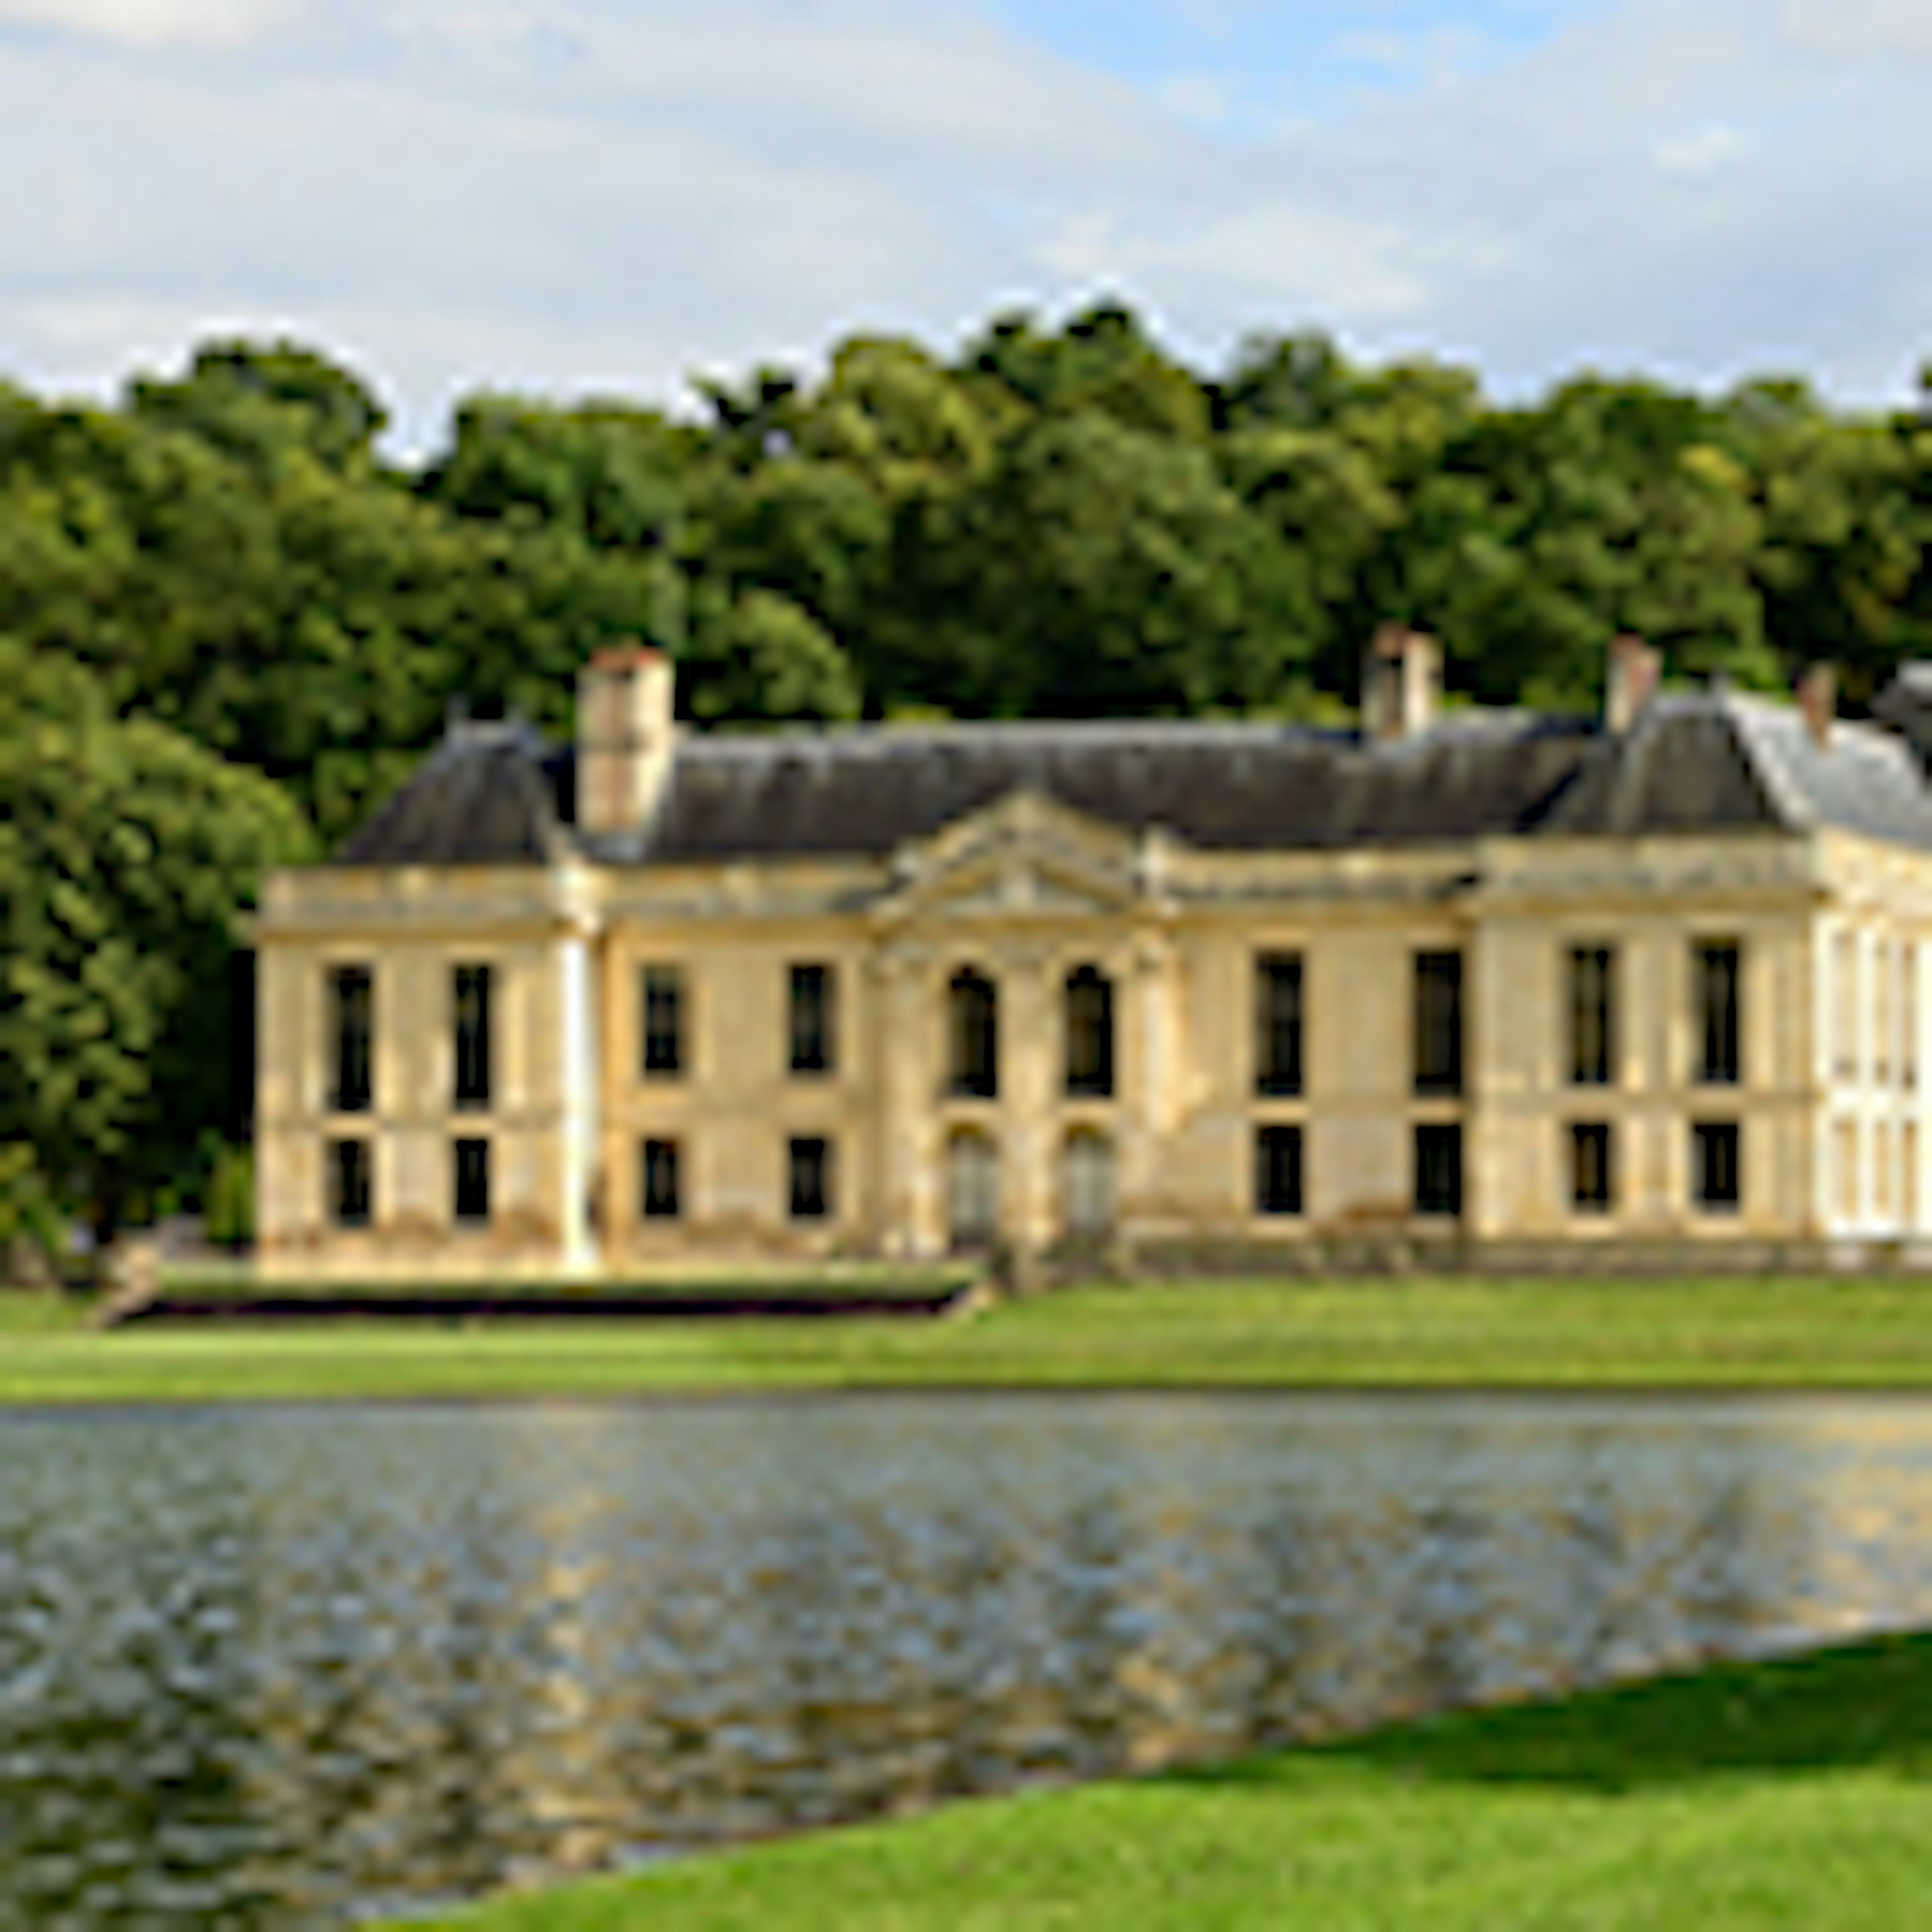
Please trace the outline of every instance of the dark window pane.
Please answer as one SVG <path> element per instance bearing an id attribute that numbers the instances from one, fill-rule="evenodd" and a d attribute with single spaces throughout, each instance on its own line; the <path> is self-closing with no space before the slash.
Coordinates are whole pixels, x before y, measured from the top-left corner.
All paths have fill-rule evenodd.
<path id="1" fill-rule="evenodd" d="M 1609 948 L 1579 948 L 1571 953 L 1571 1076 L 1574 1084 L 1590 1085 L 1611 1084 L 1614 1061 L 1614 1000 L 1615 955 Z"/>
<path id="2" fill-rule="evenodd" d="M 1444 1095 L 1460 1094 L 1463 1082 L 1462 959 L 1460 952 L 1420 953 L 1415 958 L 1414 1012 L 1414 1087 L 1418 1093 Z"/>
<path id="3" fill-rule="evenodd" d="M 371 1148 L 367 1141 L 358 1139 L 340 1139 L 330 1145 L 329 1178 L 331 1217 L 337 1226 L 346 1228 L 367 1227 L 372 1216 Z"/>
<path id="4" fill-rule="evenodd" d="M 1701 1033 L 1700 1080 L 1706 1084 L 1735 1084 L 1741 1079 L 1742 992 L 1741 949 L 1735 942 L 1700 944 L 1693 956 L 1695 993 Z"/>
<path id="5" fill-rule="evenodd" d="M 1613 1201 L 1612 1150 L 1612 1130 L 1607 1124 L 1579 1124 L 1572 1127 L 1572 1201 L 1574 1207 L 1584 1211 L 1607 1211 Z"/>
<path id="6" fill-rule="evenodd" d="M 1256 1064 L 1257 1090 L 1270 1095 L 1298 1094 L 1303 1090 L 1304 966 L 1300 955 L 1264 955 L 1256 962 Z"/>
<path id="7" fill-rule="evenodd" d="M 481 966 L 457 966 L 452 976 L 454 1032 L 454 1105 L 461 1108 L 486 1108 L 491 1098 L 491 968 Z"/>
<path id="8" fill-rule="evenodd" d="M 955 975 L 949 989 L 949 1084 L 954 1094 L 979 1098 L 995 1098 L 998 1090 L 998 996 L 994 984 L 968 968 Z"/>
<path id="9" fill-rule="evenodd" d="M 794 1219 L 820 1219 L 832 1213 L 832 1152 L 830 1143 L 820 1137 L 791 1139 L 789 1152 L 790 1212 Z"/>
<path id="10" fill-rule="evenodd" d="M 642 1212 L 646 1218 L 675 1218 L 680 1213 L 679 1146 L 674 1140 L 651 1139 L 643 1143 L 641 1188 Z"/>
<path id="11" fill-rule="evenodd" d="M 647 1076 L 663 1076 L 678 1074 L 682 1070 L 683 1060 L 682 974 L 674 967 L 658 965 L 645 968 L 642 979 L 643 1072 Z"/>
<path id="12" fill-rule="evenodd" d="M 1298 1124 L 1264 1126 L 1257 1131 L 1256 1139 L 1256 1199 L 1257 1212 L 1268 1215 L 1300 1215 L 1304 1210 L 1303 1183 L 1303 1130 Z"/>
<path id="13" fill-rule="evenodd" d="M 1109 1097 L 1114 1091 L 1114 1034 L 1112 982 L 1095 968 L 1085 965 L 1070 976 L 1065 987 L 1066 1086 L 1069 1094 L 1093 1097 Z"/>
<path id="14" fill-rule="evenodd" d="M 346 1112 L 368 1111 L 372 1105 L 373 1024 L 373 974 L 368 967 L 355 966 L 336 968 L 331 980 L 334 1067 L 334 1110 Z"/>
<path id="15" fill-rule="evenodd" d="M 1736 1123 L 1700 1123 L 1693 1127 L 1693 1180 L 1696 1203 L 1702 1209 L 1722 1213 L 1736 1210 L 1741 1203 L 1741 1132 Z"/>
<path id="16" fill-rule="evenodd" d="M 454 1216 L 459 1222 L 487 1222 L 490 1214 L 490 1143 L 483 1138 L 461 1138 L 454 1144 Z"/>
<path id="17" fill-rule="evenodd" d="M 836 1065 L 836 976 L 831 968 L 820 964 L 800 964 L 790 968 L 790 1065 L 793 1072 L 824 1073 L 833 1071 Z"/>
<path id="18" fill-rule="evenodd" d="M 1462 1154 L 1461 1126 L 1454 1124 L 1418 1124 L 1414 1130 L 1414 1204 L 1416 1214 L 1424 1216 L 1460 1216 L 1462 1205 Z"/>

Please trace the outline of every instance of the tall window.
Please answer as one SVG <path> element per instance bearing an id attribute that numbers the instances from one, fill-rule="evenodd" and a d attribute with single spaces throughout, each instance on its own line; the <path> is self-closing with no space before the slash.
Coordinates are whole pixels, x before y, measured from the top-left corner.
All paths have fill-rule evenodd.
<path id="1" fill-rule="evenodd" d="M 1582 1214 L 1607 1214 L 1613 1203 L 1612 1139 L 1611 1126 L 1605 1123 L 1576 1124 L 1571 1127 L 1571 1201 L 1574 1209 Z"/>
<path id="2" fill-rule="evenodd" d="M 1858 950 L 1856 934 L 1842 931 L 1834 934 L 1831 950 L 1832 1065 L 1834 1078 L 1846 1083 L 1858 1078 L 1858 1018 L 1861 1005 L 1858 982 Z"/>
<path id="3" fill-rule="evenodd" d="M 485 1223 L 490 1216 L 490 1168 L 489 1141 L 479 1138 L 464 1138 L 454 1142 L 454 1216 L 459 1222 Z"/>
<path id="4" fill-rule="evenodd" d="M 372 1105 L 373 974 L 364 965 L 336 968 L 331 976 L 332 1031 L 334 1051 L 334 1110 L 340 1112 L 364 1112 Z"/>
<path id="5" fill-rule="evenodd" d="M 1692 1129 L 1692 1180 L 1696 1204 L 1707 1212 L 1734 1212 L 1741 1204 L 1741 1130 L 1736 1123 L 1697 1123 Z"/>
<path id="6" fill-rule="evenodd" d="M 1414 1016 L 1414 1090 L 1420 1094 L 1460 1095 L 1463 1083 L 1462 956 L 1459 952 L 1421 952 L 1415 956 Z"/>
<path id="7" fill-rule="evenodd" d="M 955 975 L 949 988 L 949 1086 L 955 1095 L 983 1098 L 996 1097 L 998 1089 L 998 994 L 993 983 L 969 968 Z"/>
<path id="8" fill-rule="evenodd" d="M 362 1138 L 344 1138 L 331 1142 L 328 1173 L 330 1218 L 338 1227 L 349 1228 L 366 1227 L 371 1220 L 373 1192 L 370 1142 Z"/>
<path id="9" fill-rule="evenodd" d="M 1579 947 L 1570 954 L 1571 1082 L 1579 1085 L 1606 1085 L 1613 1082 L 1615 953 L 1608 947 Z"/>
<path id="10" fill-rule="evenodd" d="M 664 1077 L 679 1075 L 684 1064 L 682 974 L 676 967 L 659 964 L 645 967 L 642 975 L 641 1013 L 644 1073 L 647 1076 Z"/>
<path id="11" fill-rule="evenodd" d="M 1065 985 L 1066 1090 L 1070 1095 L 1100 1097 L 1111 1096 L 1114 1088 L 1112 990 L 1110 981 L 1094 966 L 1086 964 L 1070 976 Z"/>
<path id="12" fill-rule="evenodd" d="M 1256 962 L 1255 1044 L 1257 1090 L 1267 1095 L 1295 1095 L 1304 1090 L 1303 1051 L 1304 976 L 1303 956 L 1294 954 L 1263 954 Z"/>
<path id="13" fill-rule="evenodd" d="M 1462 1144 L 1461 1126 L 1450 1123 L 1418 1124 L 1414 1129 L 1414 1174 L 1415 1213 L 1420 1216 L 1458 1216 L 1462 1210 Z"/>
<path id="14" fill-rule="evenodd" d="M 1294 1216 L 1304 1212 L 1303 1130 L 1296 1124 L 1276 1124 L 1260 1126 L 1256 1135 L 1255 1205 L 1258 1214 Z"/>
<path id="15" fill-rule="evenodd" d="M 456 966 L 452 976 L 454 1041 L 454 1105 L 460 1108 L 488 1108 L 491 1098 L 491 968 L 486 965 Z"/>
<path id="16" fill-rule="evenodd" d="M 640 1197 L 643 1216 L 647 1219 L 676 1218 L 680 1212 L 679 1144 L 674 1139 L 646 1139 L 641 1145 Z"/>
<path id="17" fill-rule="evenodd" d="M 1736 1084 L 1741 1078 L 1741 948 L 1736 941 L 1698 944 L 1693 953 L 1694 997 L 1702 1039 L 1698 1078 L 1703 1084 Z"/>
<path id="18" fill-rule="evenodd" d="M 832 1142 L 823 1138 L 794 1138 L 790 1141 L 788 1159 L 790 1212 L 794 1220 L 826 1219 L 832 1211 L 834 1178 Z"/>
<path id="19" fill-rule="evenodd" d="M 795 964 L 790 969 L 790 1069 L 795 1073 L 829 1073 L 836 1067 L 836 975 L 832 967 L 818 964 Z"/>

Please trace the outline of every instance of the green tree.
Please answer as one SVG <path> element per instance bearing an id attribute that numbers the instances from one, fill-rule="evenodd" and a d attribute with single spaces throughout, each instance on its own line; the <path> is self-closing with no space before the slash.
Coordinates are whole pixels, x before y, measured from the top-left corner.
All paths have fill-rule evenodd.
<path id="1" fill-rule="evenodd" d="M 31 1149 L 34 1168 L 54 1198 L 85 1211 L 100 1234 L 110 1234 L 144 1190 L 176 1176 L 202 1129 L 220 1125 L 230 1102 L 228 964 L 262 870 L 310 849 L 302 814 L 278 788 L 257 773 L 230 764 L 148 718 L 118 716 L 102 682 L 74 660 L 0 638 L 0 903 L 4 903 L 4 1000 L 0 1001 L 0 1144 Z"/>

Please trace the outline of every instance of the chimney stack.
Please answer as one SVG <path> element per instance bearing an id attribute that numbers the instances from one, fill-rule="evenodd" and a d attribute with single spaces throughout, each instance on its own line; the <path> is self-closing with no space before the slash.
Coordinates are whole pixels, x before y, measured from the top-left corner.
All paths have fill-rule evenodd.
<path id="1" fill-rule="evenodd" d="M 1820 662 L 1809 666 L 1799 679 L 1796 689 L 1797 701 L 1813 741 L 1821 748 L 1828 748 L 1832 730 L 1838 711 L 1838 676 L 1835 664 Z"/>
<path id="2" fill-rule="evenodd" d="M 1624 734 L 1634 724 L 1655 693 L 1661 677 L 1661 654 L 1638 636 L 1623 633 L 1612 638 L 1607 651 L 1604 721 L 1606 730 L 1614 735 Z"/>
<path id="3" fill-rule="evenodd" d="M 1360 713 L 1364 736 L 1378 742 L 1408 738 L 1426 731 L 1433 722 L 1440 693 L 1441 662 L 1439 647 L 1433 638 L 1401 623 L 1385 623 L 1378 628 L 1363 661 Z"/>
<path id="4" fill-rule="evenodd" d="M 580 832 L 594 836 L 640 830 L 652 817 L 669 774 L 674 749 L 675 670 L 669 657 L 651 646 L 612 646 L 598 652 L 579 672 L 577 697 L 577 825 Z"/>

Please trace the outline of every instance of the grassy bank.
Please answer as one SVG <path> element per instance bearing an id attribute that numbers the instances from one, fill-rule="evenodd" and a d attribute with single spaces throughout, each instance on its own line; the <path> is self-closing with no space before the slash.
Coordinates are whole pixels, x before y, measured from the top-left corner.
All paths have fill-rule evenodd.
<path id="1" fill-rule="evenodd" d="M 1538 1932 L 1732 1932 L 1902 1927 L 1924 1922 L 1932 1894 L 1932 1639 L 1918 1638 L 1700 1674 L 1545 1705 L 1462 1715 L 1206 1772 L 957 1806 L 912 1822 L 850 1830 L 663 1867 L 652 1874 L 496 1902 L 436 1922 L 460 1932 L 592 1932 L 675 1925 L 684 1932 L 840 1927 L 842 1932 L 1012 1932 L 1012 1928 L 1322 1928 L 1322 1932 L 1473 1932 L 1535 1927 Z"/>
<path id="2" fill-rule="evenodd" d="M 609 1395 L 674 1390 L 923 1387 L 1450 1387 L 1838 1388 L 1932 1387 L 1932 1282 L 1875 1278 L 1664 1282 L 1369 1281 L 1218 1284 L 1072 1290 L 1000 1307 L 971 1319 L 680 1322 L 509 1326 L 434 1323 L 288 1328 L 220 1326 L 91 1333 L 74 1311 L 27 1298 L 0 1296 L 0 1402 L 289 1398 Z"/>

